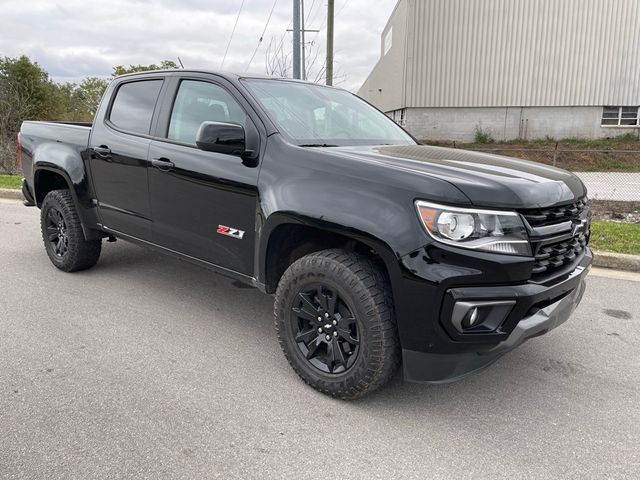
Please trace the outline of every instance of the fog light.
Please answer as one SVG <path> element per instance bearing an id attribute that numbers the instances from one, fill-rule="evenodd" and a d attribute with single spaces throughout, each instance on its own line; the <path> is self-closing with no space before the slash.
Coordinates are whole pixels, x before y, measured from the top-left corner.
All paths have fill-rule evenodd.
<path id="1" fill-rule="evenodd" d="M 451 321 L 455 328 L 461 333 L 487 333 L 495 331 L 505 320 L 515 304 L 515 300 L 501 300 L 497 301 L 456 301 L 452 312 Z"/>
<path id="2" fill-rule="evenodd" d="M 461 324 L 463 328 L 464 329 L 472 327 L 475 325 L 478 318 L 478 309 L 479 308 L 475 307 L 469 311 L 465 316 Z"/>

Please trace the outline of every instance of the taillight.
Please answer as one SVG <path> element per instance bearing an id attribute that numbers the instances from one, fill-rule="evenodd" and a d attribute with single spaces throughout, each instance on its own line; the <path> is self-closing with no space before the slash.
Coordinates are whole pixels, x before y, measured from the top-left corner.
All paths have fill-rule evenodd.
<path id="1" fill-rule="evenodd" d="M 21 171 L 23 166 L 22 159 L 22 155 L 21 140 L 20 133 L 18 133 L 17 138 L 17 162 L 20 169 Z"/>

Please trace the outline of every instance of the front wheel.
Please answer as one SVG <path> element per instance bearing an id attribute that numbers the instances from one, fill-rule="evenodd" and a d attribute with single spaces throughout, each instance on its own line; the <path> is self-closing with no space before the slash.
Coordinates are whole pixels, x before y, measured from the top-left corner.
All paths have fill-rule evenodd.
<path id="1" fill-rule="evenodd" d="M 99 258 L 101 251 L 101 239 L 86 241 L 73 198 L 69 190 L 53 190 L 47 194 L 42 204 L 41 213 L 41 227 L 43 240 L 47 254 L 53 264 L 62 271 L 71 272 L 87 269 L 95 265 Z"/>
<path id="2" fill-rule="evenodd" d="M 310 254 L 293 263 L 280 280 L 276 294 L 274 309 L 278 338 L 285 355 L 294 369 L 304 381 L 319 391 L 343 399 L 355 399 L 378 389 L 390 379 L 399 364 L 400 351 L 389 285 L 384 273 L 372 260 L 356 253 L 334 249 Z"/>

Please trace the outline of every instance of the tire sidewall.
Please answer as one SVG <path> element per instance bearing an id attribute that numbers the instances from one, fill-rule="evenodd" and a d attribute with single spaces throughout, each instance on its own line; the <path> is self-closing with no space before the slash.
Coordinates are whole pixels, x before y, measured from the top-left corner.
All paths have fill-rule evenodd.
<path id="1" fill-rule="evenodd" d="M 58 201 L 60 200 L 53 193 L 46 196 L 42 206 L 41 215 L 41 227 L 43 240 L 45 244 L 45 248 L 48 256 L 54 265 L 59 268 L 64 268 L 67 263 L 69 263 L 69 258 L 72 254 L 73 243 L 74 239 L 69 235 L 69 245 L 65 256 L 59 257 L 56 253 L 48 239 L 46 228 L 47 217 L 51 209 L 54 208 L 62 214 L 65 224 L 67 230 L 73 228 L 72 223 L 72 216 L 64 202 Z"/>
<path id="2" fill-rule="evenodd" d="M 313 262 L 309 270 L 300 264 L 295 264 L 284 274 L 276 295 L 275 315 L 279 339 L 284 352 L 293 368 L 304 380 L 322 392 L 343 398 L 354 398 L 360 395 L 360 390 L 366 390 L 366 385 L 377 385 L 379 373 L 383 367 L 382 355 L 376 354 L 373 343 L 374 339 L 373 330 L 381 325 L 382 321 L 373 299 L 368 293 L 368 289 L 357 276 L 347 269 L 340 269 L 340 263 L 334 259 L 329 261 L 335 263 L 330 266 L 322 262 Z M 360 344 L 357 359 L 347 371 L 335 375 L 321 371 L 307 360 L 297 344 L 292 324 L 292 308 L 299 292 L 313 284 L 321 284 L 336 291 L 356 318 Z"/>
<path id="3" fill-rule="evenodd" d="M 101 250 L 101 239 L 86 240 L 83 229 L 76 207 L 74 199 L 70 191 L 66 190 L 53 190 L 46 195 L 42 203 L 40 220 L 42 237 L 47 255 L 54 266 L 59 269 L 66 272 L 74 272 L 90 268 L 96 264 L 99 258 Z M 55 249 L 51 246 L 46 229 L 47 217 L 52 207 L 60 212 L 65 223 L 68 242 L 68 249 L 64 256 L 60 257 L 55 254 Z"/>
<path id="4" fill-rule="evenodd" d="M 278 318 L 281 322 L 281 328 L 285 333 L 285 339 L 289 355 L 295 355 L 304 370 L 308 375 L 315 376 L 324 380 L 340 382 L 351 375 L 351 371 L 360 369 L 368 353 L 368 340 L 370 336 L 366 322 L 362 319 L 366 317 L 361 305 L 354 301 L 351 294 L 343 288 L 341 284 L 328 274 L 305 274 L 304 279 L 287 290 L 283 303 L 283 307 Z M 321 371 L 307 360 L 295 341 L 295 332 L 293 326 L 292 309 L 295 305 L 298 293 L 315 284 L 319 284 L 334 290 L 345 303 L 355 318 L 360 342 L 356 360 L 350 368 L 344 372 L 333 374 Z"/>

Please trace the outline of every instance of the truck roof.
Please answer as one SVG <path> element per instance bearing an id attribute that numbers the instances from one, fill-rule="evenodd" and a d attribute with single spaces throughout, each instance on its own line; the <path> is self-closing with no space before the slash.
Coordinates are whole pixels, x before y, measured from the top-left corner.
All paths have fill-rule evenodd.
<path id="1" fill-rule="evenodd" d="M 254 78 L 306 83 L 313 83 L 307 81 L 289 78 L 276 77 L 259 74 L 250 73 L 246 74 L 240 74 L 232 72 L 207 69 L 164 69 L 162 70 L 156 70 L 136 72 L 120 75 L 114 78 L 121 78 L 135 76 L 150 75 L 157 74 L 178 73 L 182 74 L 187 73 L 202 73 L 216 75 L 227 79 L 233 81 L 243 78 Z"/>

